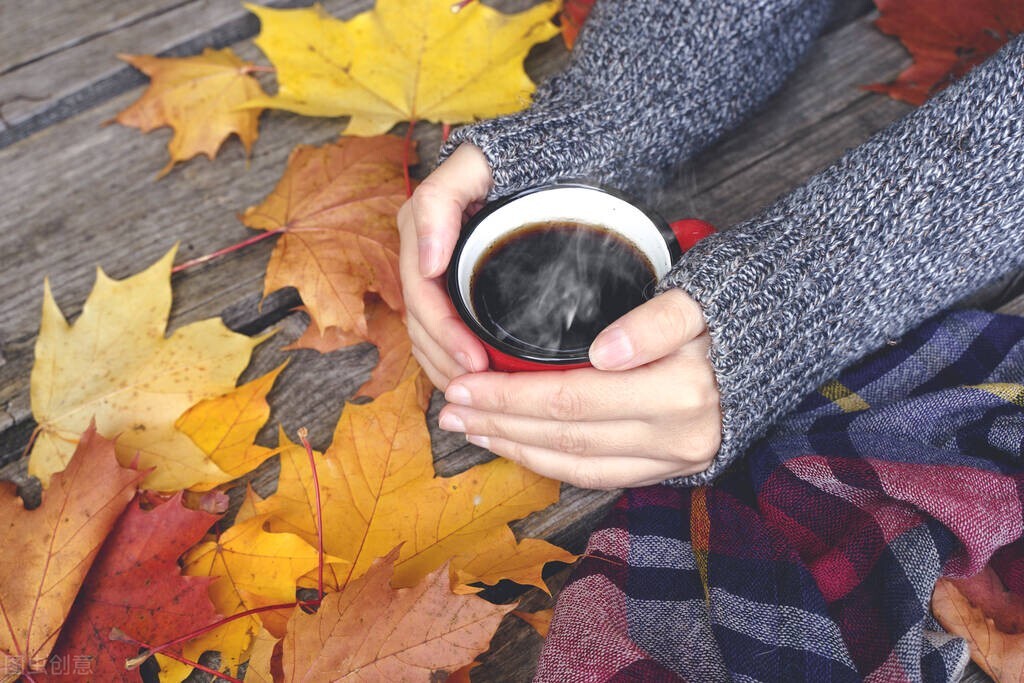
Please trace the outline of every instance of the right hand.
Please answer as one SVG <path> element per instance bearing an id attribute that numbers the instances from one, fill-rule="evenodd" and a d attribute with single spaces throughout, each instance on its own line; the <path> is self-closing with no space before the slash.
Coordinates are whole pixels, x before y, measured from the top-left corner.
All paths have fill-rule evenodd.
<path id="1" fill-rule="evenodd" d="M 487 370 L 488 360 L 483 345 L 460 319 L 448 296 L 444 276 L 464 221 L 481 207 L 493 183 L 490 166 L 482 151 L 472 144 L 463 143 L 419 185 L 397 214 L 400 238 L 399 266 L 406 312 L 406 323 L 413 347 L 412 353 L 434 385 L 444 391 L 451 380 L 466 373 Z"/>

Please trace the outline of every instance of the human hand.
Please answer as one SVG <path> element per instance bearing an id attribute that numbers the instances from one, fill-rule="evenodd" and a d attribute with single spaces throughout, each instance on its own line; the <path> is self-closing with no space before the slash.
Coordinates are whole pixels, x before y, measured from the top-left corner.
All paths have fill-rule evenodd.
<path id="1" fill-rule="evenodd" d="M 412 353 L 434 385 L 443 391 L 451 379 L 467 372 L 486 370 L 488 362 L 484 347 L 459 317 L 450 300 L 442 277 L 447 267 L 464 220 L 480 208 L 492 185 L 491 168 L 481 150 L 472 144 L 463 143 L 419 185 L 397 214 L 400 238 L 399 268 L 406 311 L 406 323 L 412 343 Z"/>
<path id="2" fill-rule="evenodd" d="M 522 373 L 483 372 L 459 377 L 448 384 L 445 397 L 449 404 L 440 411 L 440 426 L 445 430 L 465 432 L 469 441 L 516 462 L 540 474 L 585 488 L 603 489 L 642 486 L 705 470 L 717 453 L 721 438 L 721 416 L 715 375 L 708 356 L 710 342 L 699 305 L 682 290 L 674 289 L 655 297 L 616 321 L 600 334 L 589 349 L 592 368 Z"/>

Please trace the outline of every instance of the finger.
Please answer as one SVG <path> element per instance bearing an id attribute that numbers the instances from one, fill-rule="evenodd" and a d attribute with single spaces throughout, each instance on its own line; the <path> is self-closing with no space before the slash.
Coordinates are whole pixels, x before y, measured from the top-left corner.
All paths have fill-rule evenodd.
<path id="1" fill-rule="evenodd" d="M 488 193 L 492 184 L 490 167 L 482 152 L 473 145 L 463 144 L 416 188 L 412 196 L 411 205 L 417 238 L 419 267 L 422 276 L 430 278 L 439 276 L 446 268 L 462 226 L 463 212 L 475 201 L 482 200 Z"/>
<path id="2" fill-rule="evenodd" d="M 633 457 L 618 457 L 591 459 L 534 446 L 522 444 L 497 437 L 481 437 L 472 435 L 466 438 L 472 443 L 515 462 L 538 474 L 583 488 L 592 489 L 610 489 L 650 485 L 661 482 L 669 478 L 701 472 L 706 466 Z"/>
<path id="3" fill-rule="evenodd" d="M 604 370 L 624 370 L 634 368 L 665 356 L 699 335 L 706 328 L 700 306 L 681 289 L 672 289 L 655 297 L 621 317 L 600 333 L 591 346 L 589 356 L 594 367 Z"/>
<path id="4" fill-rule="evenodd" d="M 451 380 L 437 369 L 428 358 L 427 358 L 415 348 L 412 348 L 412 355 L 425 373 L 432 384 L 441 391 L 443 392 Z"/>
<path id="5" fill-rule="evenodd" d="M 637 368 L 627 373 L 611 373 L 589 368 L 571 370 L 522 373 L 482 372 L 462 376 L 452 382 L 445 393 L 447 402 L 489 412 L 566 421 L 589 421 L 655 418 L 670 411 L 685 410 L 689 401 L 706 392 L 708 379 L 695 362 L 673 358 Z M 674 364 L 669 373 L 664 366 L 669 362 Z M 662 396 L 665 400 L 651 400 L 651 396 Z"/>
<path id="6" fill-rule="evenodd" d="M 528 445 L 537 446 L 569 454 L 591 457 L 619 456 L 644 453 L 651 445 L 653 438 L 649 425 L 641 421 L 629 420 L 619 420 L 595 422 L 557 422 L 543 419 L 491 413 L 449 404 L 443 408 L 439 415 L 439 424 L 442 429 L 482 436 L 492 436 Z"/>
<path id="7" fill-rule="evenodd" d="M 466 373 L 468 370 L 441 348 L 425 331 L 418 320 L 412 316 L 407 316 L 406 324 L 408 332 L 414 348 L 439 371 L 450 380 Z"/>

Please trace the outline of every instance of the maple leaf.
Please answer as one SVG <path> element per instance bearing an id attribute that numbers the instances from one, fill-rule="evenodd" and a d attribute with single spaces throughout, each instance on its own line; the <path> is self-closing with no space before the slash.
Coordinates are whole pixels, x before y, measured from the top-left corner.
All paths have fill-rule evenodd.
<path id="1" fill-rule="evenodd" d="M 114 281 L 98 269 L 96 283 L 74 325 L 67 324 L 46 282 L 40 331 L 36 344 L 30 384 L 32 412 L 38 423 L 38 431 L 27 470 L 46 484 L 52 474 L 65 466 L 81 432 L 94 416 L 98 433 L 115 438 L 118 458 L 125 466 L 137 458 L 140 470 L 153 469 L 145 478 L 144 487 L 164 491 L 180 490 L 202 482 L 225 482 L 232 477 L 216 466 L 194 442 L 173 427 L 178 417 L 198 401 L 229 392 L 248 363 L 252 349 L 263 340 L 231 332 L 219 319 L 207 319 L 183 327 L 164 338 L 171 302 L 170 273 L 176 247 L 150 268 L 125 280 Z"/>
<path id="2" fill-rule="evenodd" d="M 272 533 L 266 530 L 266 516 L 257 516 L 236 524 L 222 533 L 218 539 L 200 544 L 187 553 L 184 559 L 184 572 L 190 576 L 215 577 L 215 581 L 209 586 L 209 596 L 219 613 L 228 616 L 271 605 L 295 603 L 297 579 L 315 568 L 320 560 L 317 549 L 298 536 L 290 533 Z M 246 659 L 253 639 L 263 628 L 275 623 L 273 612 L 268 612 L 265 619 L 258 615 L 244 617 L 229 622 L 188 642 L 183 649 L 184 656 L 194 660 L 206 650 L 220 651 L 222 669 L 230 670 Z M 190 668 L 158 654 L 162 680 L 182 680 Z M 326 562 L 341 563 L 341 558 L 326 556 Z M 276 636 L 283 635 L 284 616 L 279 623 L 283 629 Z"/>
<path id="3" fill-rule="evenodd" d="M 262 630 L 255 636 L 246 668 L 245 680 L 251 683 L 271 683 L 284 680 L 284 676 L 281 662 L 282 654 L 280 646 L 281 639 L 274 636 L 265 629 Z"/>
<path id="4" fill-rule="evenodd" d="M 139 496 L 122 514 L 104 544 L 84 583 L 55 648 L 54 655 L 66 661 L 83 656 L 89 657 L 79 676 L 73 671 L 64 673 L 58 680 L 121 680 L 126 676 L 125 662 L 139 654 L 139 642 L 154 646 L 219 619 L 207 595 L 208 579 L 183 576 L 178 565 L 179 556 L 201 539 L 219 516 L 184 508 L 180 493 L 151 510 L 143 510 Z M 118 628 L 137 642 L 110 639 L 112 628 Z"/>
<path id="5" fill-rule="evenodd" d="M 33 510 L 25 510 L 12 485 L 5 482 L 0 488 L 0 600 L 3 624 L 0 628 L 0 660 L 6 664 L 6 674 L 12 674 L 14 666 L 25 672 L 43 670 L 60 630 L 104 540 L 134 495 L 142 473 L 121 467 L 117 462 L 113 443 L 102 437 L 91 426 L 83 433 L 66 469 L 53 476 L 50 488 L 43 493 L 41 506 Z"/>
<path id="6" fill-rule="evenodd" d="M 412 355 L 412 344 L 400 313 L 390 308 L 374 295 L 368 295 L 365 307 L 368 330 L 365 338 L 353 332 L 345 332 L 335 327 L 321 332 L 312 319 L 301 337 L 282 350 L 312 349 L 322 353 L 327 353 L 359 343 L 366 342 L 374 344 L 378 349 L 379 359 L 368 380 L 356 390 L 355 395 L 374 398 L 397 387 L 404 380 L 422 371 Z M 420 406 L 425 411 L 434 388 L 424 374 L 420 374 Z"/>
<path id="7" fill-rule="evenodd" d="M 989 565 L 981 573 L 966 579 L 953 579 L 939 578 L 932 597 L 932 607 L 936 618 L 946 630 L 967 640 L 973 661 L 996 681 L 1024 681 L 1024 597 L 1007 591 L 996 573 Z"/>
<path id="8" fill-rule="evenodd" d="M 400 121 L 420 119 L 452 124 L 515 112 L 527 106 L 534 87 L 522 64 L 531 47 L 559 34 L 550 20 L 559 9 L 559 1 L 548 0 L 517 14 L 507 15 L 476 1 L 454 13 L 448 0 L 378 0 L 374 9 L 343 22 L 331 17 L 319 5 L 306 9 L 281 10 L 245 5 L 260 18 L 261 32 L 255 42 L 277 69 L 278 95 L 253 98 L 249 106 L 285 109 L 308 116 L 352 116 L 344 132 L 351 135 L 369 136 L 383 134 Z"/>
<path id="9" fill-rule="evenodd" d="M 527 612 L 519 610 L 515 610 L 513 614 L 535 629 L 542 638 L 546 638 L 550 629 L 550 625 L 553 618 L 553 609 L 545 609 L 534 612 Z"/>
<path id="10" fill-rule="evenodd" d="M 1018 0 L 972 0 L 968 2 L 949 2 L 945 0 L 875 0 L 881 15 L 875 23 L 882 32 L 899 38 L 915 61 L 891 83 L 864 86 L 868 89 L 917 105 L 923 104 L 930 96 L 943 89 L 986 59 L 1017 34 L 1024 32 L 1024 5 Z"/>
<path id="11" fill-rule="evenodd" d="M 187 435 L 230 479 L 235 479 L 253 470 L 278 451 L 254 444 L 257 434 L 270 416 L 270 407 L 267 401 L 267 395 L 286 364 L 282 364 L 276 369 L 218 397 L 200 401 L 179 417 L 175 424 L 176 429 Z M 223 482 L 221 480 L 192 486 L 197 489 L 211 488 Z"/>
<path id="12" fill-rule="evenodd" d="M 580 29 L 587 18 L 594 4 L 594 0 L 565 0 L 559 18 L 563 40 L 568 49 L 572 49 L 575 43 Z"/>
<path id="13" fill-rule="evenodd" d="M 263 295 L 286 286 L 296 287 L 318 329 L 357 333 L 362 339 L 368 336 L 364 299 L 365 292 L 376 292 L 395 311 L 403 308 L 398 270 L 398 248 L 397 211 L 407 197 L 403 175 L 404 141 L 394 135 L 367 139 L 347 138 L 320 147 L 298 146 L 291 154 L 284 174 L 271 194 L 260 205 L 248 208 L 240 219 L 252 229 L 283 231 L 268 262 Z"/>
<path id="14" fill-rule="evenodd" d="M 167 174 L 175 164 L 203 153 L 212 160 L 226 138 L 236 133 L 245 147 L 247 155 L 258 136 L 258 121 L 262 108 L 240 108 L 241 104 L 264 95 L 258 81 L 249 75 L 254 66 L 238 57 L 229 47 L 218 51 L 207 47 L 201 55 L 181 58 L 165 58 L 141 55 L 119 55 L 120 58 L 152 78 L 150 86 L 138 100 L 117 115 L 115 122 L 148 132 L 163 126 L 170 126 L 175 132 L 168 145 L 171 159 L 157 177 Z"/>
<path id="15" fill-rule="evenodd" d="M 317 461 L 325 551 L 351 564 L 329 574 L 330 585 L 337 589 L 366 572 L 372 561 L 402 543 L 395 569 L 395 585 L 410 586 L 450 559 L 453 573 L 463 572 L 474 580 L 498 581 L 503 578 L 545 587 L 539 571 L 547 561 L 572 561 L 575 557 L 544 541 L 529 539 L 518 544 L 507 523 L 558 501 L 559 482 L 541 477 L 505 459 L 496 459 L 451 477 L 434 477 L 429 437 L 423 413 L 419 408 L 415 378 L 408 378 L 396 389 L 365 405 L 347 405 L 341 414 L 331 446 Z M 316 540 L 316 501 L 306 449 L 291 443 L 281 450 L 281 469 L 277 492 L 255 505 L 270 518 L 270 529 L 295 533 L 312 543 Z"/>
<path id="16" fill-rule="evenodd" d="M 349 583 L 340 592 L 326 595 L 315 615 L 308 615 L 297 608 L 293 613 L 282 645 L 285 680 L 426 681 L 437 680 L 438 674 L 455 670 L 469 663 L 485 649 L 502 618 L 515 605 L 495 605 L 473 596 L 460 596 L 450 593 L 447 568 L 442 566 L 411 587 L 395 589 L 389 585 L 397 553 L 390 553 L 386 558 L 375 560 L 362 577 Z"/>

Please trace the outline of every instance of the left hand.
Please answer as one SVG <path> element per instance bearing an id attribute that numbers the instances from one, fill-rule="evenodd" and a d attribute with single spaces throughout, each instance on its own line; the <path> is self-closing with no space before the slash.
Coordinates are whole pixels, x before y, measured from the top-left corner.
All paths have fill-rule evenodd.
<path id="1" fill-rule="evenodd" d="M 584 488 L 605 489 L 642 486 L 707 469 L 718 450 L 721 438 L 721 416 L 715 375 L 708 356 L 710 342 L 699 305 L 682 290 L 671 290 L 657 296 L 620 318 L 597 337 L 589 350 L 592 367 L 572 370 L 513 373 L 483 372 L 463 375 L 451 381 L 445 393 L 447 404 L 438 418 L 442 429 L 465 432 L 469 441 L 541 474 Z"/>

